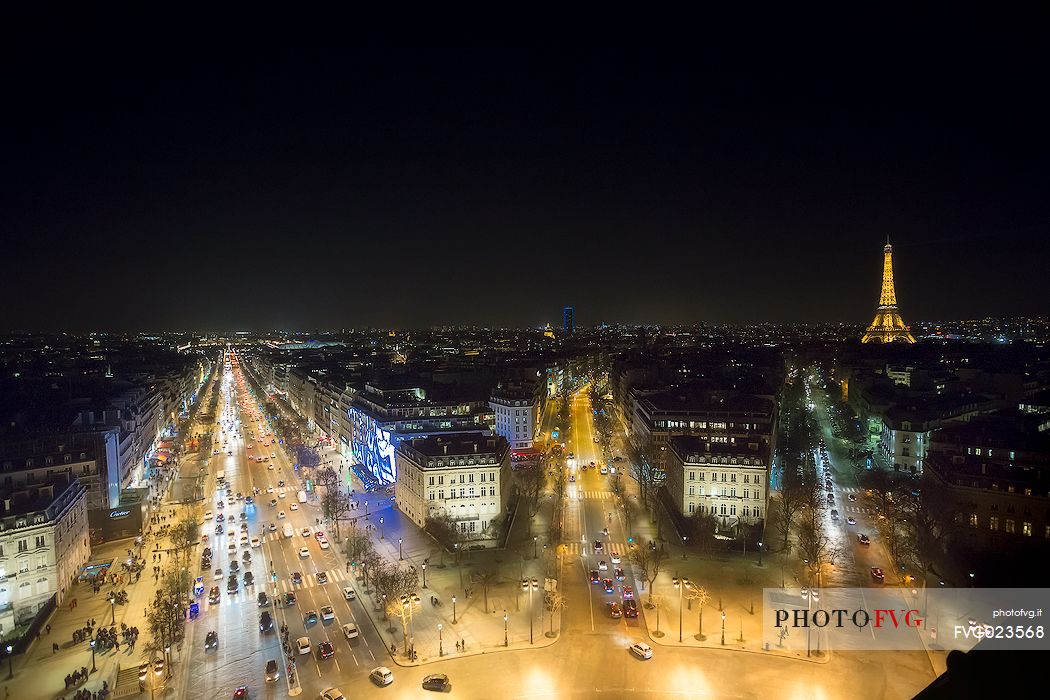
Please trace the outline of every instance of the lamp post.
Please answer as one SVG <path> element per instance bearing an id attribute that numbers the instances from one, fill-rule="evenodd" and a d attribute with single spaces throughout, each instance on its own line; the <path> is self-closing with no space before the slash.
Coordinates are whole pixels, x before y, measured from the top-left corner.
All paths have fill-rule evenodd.
<path id="1" fill-rule="evenodd" d="M 437 626 L 439 634 L 439 656 L 444 656 L 443 647 L 443 640 L 442 633 L 443 625 L 439 622 Z"/>
<path id="2" fill-rule="evenodd" d="M 683 608 L 682 604 L 684 591 L 689 584 L 688 578 L 686 576 L 679 579 L 676 575 L 673 579 L 673 585 L 678 590 L 679 596 L 679 641 L 683 642 Z"/>
<path id="3" fill-rule="evenodd" d="M 975 575 L 974 571 L 969 573 L 970 583 L 970 587 L 973 588 L 974 586 L 974 581 Z"/>
<path id="4" fill-rule="evenodd" d="M 687 536 L 683 535 L 682 540 L 683 538 L 683 547 L 682 556 L 683 560 L 686 560 Z"/>
<path id="5" fill-rule="evenodd" d="M 721 614 L 722 627 L 721 628 L 721 644 L 725 646 L 725 620 L 726 616 L 724 610 Z"/>
<path id="6" fill-rule="evenodd" d="M 427 588 L 426 579 L 426 573 L 427 563 L 423 562 L 421 565 L 422 571 L 422 577 L 423 581 L 422 582 L 423 588 Z"/>
<path id="7" fill-rule="evenodd" d="M 115 624 L 115 597 L 110 597 L 111 609 L 111 626 Z"/>
<path id="8" fill-rule="evenodd" d="M 538 587 L 538 580 L 532 577 L 531 581 L 528 581 L 529 601 L 530 629 L 530 644 L 534 644 L 534 635 L 533 628 L 534 622 L 533 593 Z"/>
<path id="9" fill-rule="evenodd" d="M 6 647 L 9 665 L 9 673 L 7 679 L 9 680 L 13 678 L 13 663 L 12 659 L 13 655 L 13 646 L 9 644 Z"/>
<path id="10" fill-rule="evenodd" d="M 384 539 L 385 537 L 384 521 L 384 517 L 380 517 L 380 520 L 379 518 L 381 532 L 380 539 Z"/>
<path id="11" fill-rule="evenodd" d="M 509 646 L 508 627 L 508 616 L 505 611 L 503 617 L 505 628 L 505 640 L 504 645 L 505 647 Z"/>
<path id="12" fill-rule="evenodd" d="M 456 603 L 457 599 L 455 595 L 452 596 L 453 612 L 453 624 L 456 624 L 457 621 L 456 616 Z"/>
<path id="13" fill-rule="evenodd" d="M 759 557 L 758 566 L 762 566 L 763 541 L 758 543 L 759 553 Z"/>
<path id="14" fill-rule="evenodd" d="M 90 647 L 92 655 L 92 667 L 91 672 L 93 673 L 97 671 L 95 660 L 96 656 L 95 657 L 95 652 L 96 640 L 92 639 L 90 642 Z"/>
<path id="15" fill-rule="evenodd" d="M 534 536 L 534 557 L 532 558 L 536 559 L 537 557 L 537 550 L 538 536 Z"/>
<path id="16" fill-rule="evenodd" d="M 403 538 L 399 537 L 398 539 L 399 545 L 399 560 L 403 561 L 403 552 L 402 548 L 403 542 Z"/>

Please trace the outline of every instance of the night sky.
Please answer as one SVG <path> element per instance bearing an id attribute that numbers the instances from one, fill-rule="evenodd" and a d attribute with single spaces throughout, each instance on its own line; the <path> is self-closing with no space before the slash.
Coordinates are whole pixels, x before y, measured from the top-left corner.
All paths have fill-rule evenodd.
<path id="1" fill-rule="evenodd" d="M 0 285 L 5 301 L 0 328 L 46 330 L 216 330 L 465 324 L 532 326 L 559 322 L 562 305 L 574 304 L 579 324 L 787 321 L 869 322 L 878 299 L 882 247 L 888 234 L 895 246 L 898 296 L 905 321 L 1046 313 L 1050 294 L 1050 167 L 1043 54 L 1004 45 L 991 49 L 915 42 L 794 52 L 758 49 L 720 57 L 642 52 L 494 50 L 206 51 L 187 44 L 182 51 L 127 51 L 25 37 L 7 50 Z"/>

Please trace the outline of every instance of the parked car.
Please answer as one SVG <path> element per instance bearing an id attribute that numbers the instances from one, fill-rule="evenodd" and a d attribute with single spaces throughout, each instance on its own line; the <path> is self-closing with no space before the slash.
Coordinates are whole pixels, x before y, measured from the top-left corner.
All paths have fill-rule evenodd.
<path id="1" fill-rule="evenodd" d="M 448 676 L 444 674 L 432 674 L 424 677 L 422 684 L 423 689 L 443 692 L 449 688 L 450 684 Z"/>

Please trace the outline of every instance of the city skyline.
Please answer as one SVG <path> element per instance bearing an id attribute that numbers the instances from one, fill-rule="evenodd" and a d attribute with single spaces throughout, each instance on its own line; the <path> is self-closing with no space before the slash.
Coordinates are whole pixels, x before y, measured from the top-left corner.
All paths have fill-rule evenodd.
<path id="1" fill-rule="evenodd" d="M 888 235 L 894 243 L 897 286 L 910 320 L 1045 313 L 1050 283 L 1039 267 L 1047 252 L 1047 154 L 1041 129 L 1043 105 L 1025 91 L 1025 60 L 995 85 L 979 80 L 999 64 L 972 65 L 965 59 L 930 83 L 931 58 L 917 49 L 889 58 L 852 54 L 840 65 L 814 74 L 811 59 L 797 55 L 774 70 L 761 62 L 720 72 L 686 56 L 659 56 L 633 61 L 606 51 L 588 57 L 520 51 L 452 51 L 436 56 L 409 51 L 287 55 L 232 61 L 226 55 L 164 58 L 146 52 L 140 64 L 108 72 L 112 54 L 76 55 L 74 43 L 36 62 L 13 81 L 14 100 L 2 210 L 7 239 L 0 287 L 13 302 L 0 324 L 5 329 L 65 330 L 170 328 L 288 328 L 457 325 L 544 326 L 567 303 L 580 309 L 580 323 L 868 322 L 879 273 L 878 251 Z M 220 274 L 216 287 L 194 283 L 196 270 Z M 978 79 L 984 100 L 963 100 Z M 1001 95 L 1015 107 L 1001 111 L 994 98 Z"/>

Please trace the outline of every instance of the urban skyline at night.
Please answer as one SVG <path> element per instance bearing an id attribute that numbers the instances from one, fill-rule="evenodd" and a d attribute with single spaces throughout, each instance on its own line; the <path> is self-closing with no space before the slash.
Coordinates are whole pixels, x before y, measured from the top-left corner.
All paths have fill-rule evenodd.
<path id="1" fill-rule="evenodd" d="M 317 41 L 305 49 L 270 37 L 257 49 L 245 24 L 214 45 L 156 22 L 130 30 L 52 27 L 12 15 L 5 76 L 4 171 L 0 197 L 0 631 L 1 700 L 248 700 L 451 697 L 478 700 L 638 699 L 871 700 L 1013 697 L 1038 687 L 1047 652 L 1045 562 L 1050 554 L 1050 157 L 1043 45 L 910 21 L 868 38 L 845 24 L 816 43 L 778 27 L 784 48 L 755 38 L 722 52 L 698 37 L 671 48 L 400 48 Z"/>

